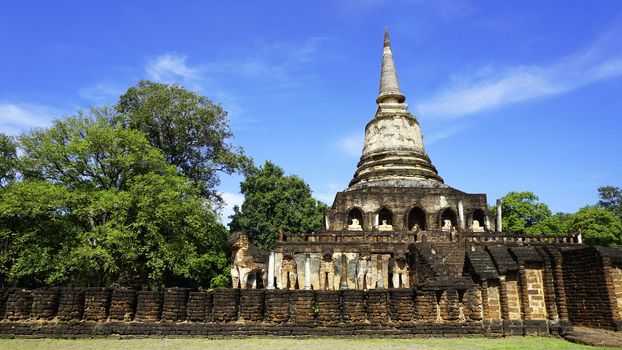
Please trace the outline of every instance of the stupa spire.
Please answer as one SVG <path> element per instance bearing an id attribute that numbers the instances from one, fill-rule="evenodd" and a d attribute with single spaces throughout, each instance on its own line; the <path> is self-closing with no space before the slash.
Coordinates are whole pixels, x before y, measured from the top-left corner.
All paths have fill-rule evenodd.
<path id="1" fill-rule="evenodd" d="M 405 98 L 400 89 L 394 62 L 390 42 L 388 30 L 385 27 L 383 52 L 380 82 L 379 95 L 376 101 L 382 109 L 383 104 L 404 104 Z M 394 108 L 396 106 L 390 106 Z"/>
<path id="2" fill-rule="evenodd" d="M 379 96 L 376 101 L 378 106 L 375 116 L 366 126 L 363 151 L 354 176 L 349 186 L 349 190 L 370 186 L 409 187 L 445 187 L 443 181 L 432 164 L 424 148 L 420 127 L 414 115 L 408 112 L 405 98 L 400 89 L 393 59 L 388 31 L 385 29 Z"/>

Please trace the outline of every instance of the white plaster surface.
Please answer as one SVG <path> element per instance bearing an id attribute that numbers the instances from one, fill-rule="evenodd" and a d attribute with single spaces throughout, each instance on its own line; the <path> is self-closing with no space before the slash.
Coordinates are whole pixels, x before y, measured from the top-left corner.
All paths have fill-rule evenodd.
<path id="1" fill-rule="evenodd" d="M 365 142 L 363 152 L 364 155 L 375 152 L 394 149 L 407 150 L 413 150 L 421 153 L 425 153 L 423 145 L 422 135 L 418 124 L 415 119 L 406 114 L 396 115 L 392 118 L 385 118 L 377 119 L 371 122 L 366 129 Z"/>

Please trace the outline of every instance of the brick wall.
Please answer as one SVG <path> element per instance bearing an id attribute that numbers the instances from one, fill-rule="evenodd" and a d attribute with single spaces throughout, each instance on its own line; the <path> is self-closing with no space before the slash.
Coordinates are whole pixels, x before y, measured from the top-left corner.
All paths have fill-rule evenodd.
<path id="1" fill-rule="evenodd" d="M 111 334 L 146 335 L 155 334 L 168 335 L 266 335 L 289 336 L 298 334 L 328 336 L 347 335 L 480 334 L 541 334 L 551 331 L 561 331 L 559 320 L 567 317 L 573 324 L 618 329 L 622 324 L 622 253 L 590 247 L 560 249 L 553 247 L 524 247 L 490 247 L 467 255 L 464 272 L 469 276 L 448 277 L 417 284 L 411 289 L 339 290 L 328 291 L 215 289 L 201 292 L 180 288 L 173 288 L 160 292 L 125 289 L 56 287 L 30 290 L 20 288 L 0 289 L 0 336 L 37 334 L 58 336 Z"/>
<path id="2" fill-rule="evenodd" d="M 546 319 L 547 314 L 544 296 L 544 292 L 543 269 L 530 268 L 525 270 L 526 280 L 526 284 L 529 308 L 527 314 L 529 319 L 533 320 L 538 319 Z"/>
<path id="3" fill-rule="evenodd" d="M 518 320 L 522 319 L 521 313 L 522 313 L 521 307 L 520 294 L 518 282 L 515 276 L 508 276 L 507 280 L 501 283 L 505 285 L 506 300 L 508 312 L 508 319 L 513 320 Z"/>
<path id="4" fill-rule="evenodd" d="M 94 288 L 44 288 L 35 290 L 17 289 L 0 289 L 5 311 L 0 322 L 0 337 L 35 334 L 56 337 L 101 336 L 112 334 L 127 335 L 209 335 L 232 336 L 265 335 L 287 336 L 298 335 L 334 336 L 345 335 L 390 335 L 405 336 L 417 334 L 453 334 L 458 335 L 487 334 L 481 322 L 481 294 L 477 288 L 461 293 L 451 288 L 424 286 L 418 289 L 404 289 L 324 291 L 252 290 L 219 289 L 199 292 L 178 288 L 169 289 L 163 292 L 137 291 L 126 289 Z M 435 319 L 437 306 L 435 295 L 438 288 L 446 295 L 451 295 L 443 304 L 444 316 L 440 321 Z"/>
<path id="5" fill-rule="evenodd" d="M 189 292 L 188 303 L 186 308 L 187 316 L 187 320 L 191 322 L 204 322 L 211 321 L 212 301 L 212 292 L 193 292 Z"/>
<path id="6" fill-rule="evenodd" d="M 576 325 L 602 327 L 610 328 L 613 321 L 614 315 L 612 314 L 602 262 L 596 249 L 589 247 L 590 248 L 568 250 L 563 252 L 564 262 L 563 266 L 564 276 L 564 284 L 568 301 L 568 312 L 571 323 Z"/>
<path id="7" fill-rule="evenodd" d="M 487 319 L 496 320 L 500 320 L 502 317 L 501 310 L 500 287 L 498 281 L 489 281 L 487 287 L 488 312 Z"/>
<path id="8" fill-rule="evenodd" d="M 64 287 L 60 289 L 59 303 L 56 317 L 61 321 L 74 321 L 81 320 L 84 312 L 84 289 L 82 288 Z"/>
<path id="9" fill-rule="evenodd" d="M 32 294 L 32 304 L 30 318 L 38 320 L 50 320 L 54 318 L 58 311 L 58 302 L 60 291 L 60 287 L 54 287 L 52 288 L 39 288 L 34 290 Z"/>
<path id="10" fill-rule="evenodd" d="M 146 291 L 139 291 L 137 298 L 137 307 L 135 317 L 135 321 L 146 322 L 156 322 L 160 320 L 162 312 L 162 294 L 158 292 Z"/>
<path id="11" fill-rule="evenodd" d="M 615 266 L 609 269 L 609 273 L 610 273 L 613 284 L 614 291 L 616 299 L 616 303 L 618 307 L 618 319 L 622 319 L 622 268 L 619 266 Z"/>
<path id="12" fill-rule="evenodd" d="M 429 315 L 438 308 L 442 308 L 442 320 L 450 322 L 481 320 L 481 293 L 476 289 L 459 293 L 456 289 L 439 289 L 435 287 L 425 287 L 418 290 L 407 289 L 320 291 L 254 290 L 218 289 L 202 292 L 191 291 L 181 288 L 174 288 L 161 292 L 142 291 L 120 288 L 42 288 L 33 290 L 21 289 L 1 289 L 0 294 L 3 298 L 4 312 L 1 317 L 7 321 L 52 320 L 59 322 L 80 320 L 100 323 L 113 322 L 203 322 L 224 323 L 240 321 L 260 323 L 264 322 L 277 323 L 313 324 L 327 326 L 339 324 L 355 324 L 372 323 L 377 324 L 410 323 L 429 320 L 434 321 Z M 438 292 L 444 296 L 440 306 L 436 299 Z"/>
<path id="13" fill-rule="evenodd" d="M 133 320 L 136 307 L 136 298 L 137 294 L 135 290 L 119 288 L 113 291 L 110 304 L 109 315 L 109 320 L 125 321 L 129 321 Z"/>

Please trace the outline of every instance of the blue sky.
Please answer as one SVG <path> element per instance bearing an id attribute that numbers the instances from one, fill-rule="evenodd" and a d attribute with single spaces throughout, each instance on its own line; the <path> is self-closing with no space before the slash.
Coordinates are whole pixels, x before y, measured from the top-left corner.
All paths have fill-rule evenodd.
<path id="1" fill-rule="evenodd" d="M 597 187 L 604 185 L 622 186 L 622 38 L 622 1 L 570 1 L 362 0 L 335 0 L 331 1 L 148 1 L 55 2 L 33 1 L 3 2 L 0 20 L 0 131 L 11 134 L 49 124 L 50 120 L 93 105 L 113 103 L 123 91 L 141 79 L 181 84 L 220 103 L 228 110 L 236 143 L 260 164 L 269 159 L 308 182 L 317 198 L 331 204 L 336 192 L 345 188 L 354 173 L 361 149 L 365 125 L 375 114 L 384 27 L 389 28 L 401 88 L 421 125 L 428 154 L 447 184 L 468 193 L 487 193 L 489 204 L 510 191 L 534 191 L 554 211 L 572 212 L 597 200 Z M 224 175 L 221 190 L 229 204 L 239 203 L 238 185 L 241 177 Z"/>

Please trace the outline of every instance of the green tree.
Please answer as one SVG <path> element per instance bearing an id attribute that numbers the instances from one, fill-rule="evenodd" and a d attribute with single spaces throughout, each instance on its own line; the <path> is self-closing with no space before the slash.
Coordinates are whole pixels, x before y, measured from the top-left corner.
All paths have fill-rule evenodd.
<path id="1" fill-rule="evenodd" d="M 20 136 L 19 140 L 23 154 L 20 158 L 20 170 L 26 179 L 36 179 L 64 185 L 71 188 L 110 190 L 121 190 L 127 188 L 129 180 L 137 175 L 165 169 L 167 165 L 160 151 L 150 145 L 141 133 L 133 130 L 111 125 L 110 120 L 113 111 L 107 108 L 89 110 L 88 114 L 80 110 L 75 116 L 55 121 L 53 126 L 47 129 L 37 129 Z"/>
<path id="2" fill-rule="evenodd" d="M 566 234 L 570 232 L 569 225 L 572 215 L 564 213 L 557 213 L 557 214 L 547 217 L 539 221 L 534 225 L 526 228 L 525 232 L 531 234 L 556 235 L 561 235 Z"/>
<path id="3" fill-rule="evenodd" d="M 581 209 L 573 215 L 568 226 L 572 232 L 576 232 L 581 231 L 585 243 L 590 244 L 601 245 L 622 244 L 622 220 L 612 212 L 604 209 L 598 206 L 588 206 Z"/>
<path id="4" fill-rule="evenodd" d="M 15 180 L 16 175 L 15 166 L 16 166 L 17 152 L 16 153 L 17 148 L 16 144 L 13 138 L 7 135 L 0 133 L 0 187 L 3 187 Z"/>
<path id="5" fill-rule="evenodd" d="M 600 199 L 597 205 L 603 208 L 603 209 L 608 210 L 614 213 L 619 217 L 622 218 L 622 189 L 618 187 L 610 186 L 604 186 L 598 188 L 599 195 Z"/>
<path id="6" fill-rule="evenodd" d="M 116 119 L 129 128 L 139 130 L 145 134 L 150 144 L 162 151 L 168 163 L 173 165 L 186 176 L 195 181 L 203 195 L 218 199 L 215 188 L 219 181 L 218 172 L 230 174 L 239 171 L 244 172 L 252 165 L 252 161 L 244 154 L 242 149 L 229 144 L 227 140 L 233 136 L 228 125 L 227 114 L 220 105 L 215 104 L 207 98 L 178 86 L 141 81 L 122 95 L 116 107 L 119 114 Z"/>
<path id="7" fill-rule="evenodd" d="M 511 192 L 502 198 L 502 212 L 503 228 L 505 231 L 519 233 L 528 233 L 530 227 L 534 226 L 543 220 L 551 216 L 551 212 L 546 204 L 538 202 L 539 198 L 531 192 Z"/>
<path id="8" fill-rule="evenodd" d="M 161 151 L 150 144 L 141 132 L 113 123 L 112 110 L 97 109 L 58 121 L 50 129 L 33 131 L 20 137 L 22 154 L 18 164 L 26 180 L 6 187 L 0 193 L 0 238 L 10 246 L 0 256 L 3 261 L 2 277 L 8 284 L 29 286 L 58 284 L 101 285 L 116 282 L 126 285 L 148 285 L 155 289 L 170 285 L 188 285 L 203 287 L 221 283 L 227 266 L 226 240 L 228 231 L 217 221 L 217 216 L 194 182 L 181 174 L 174 166 L 168 165 Z"/>
<path id="9" fill-rule="evenodd" d="M 0 286 L 15 285 L 28 287 L 53 284 L 57 281 L 52 276 L 57 265 L 61 264 L 59 257 L 66 258 L 67 254 L 77 243 L 77 237 L 83 226 L 70 213 L 71 192 L 63 186 L 41 181 L 27 181 L 9 185 L 0 190 Z"/>
<path id="10" fill-rule="evenodd" d="M 230 229 L 234 231 L 243 230 L 252 234 L 253 242 L 261 248 L 266 250 L 271 249 L 276 241 L 277 234 L 281 229 L 291 233 L 316 232 L 320 229 L 324 213 L 328 209 L 326 205 L 312 197 L 310 188 L 303 180 L 296 176 L 286 176 L 281 168 L 267 160 L 262 167 L 251 169 L 245 180 L 240 184 L 241 192 L 244 196 L 244 201 L 241 207 L 234 207 L 234 213 L 231 217 Z"/>

